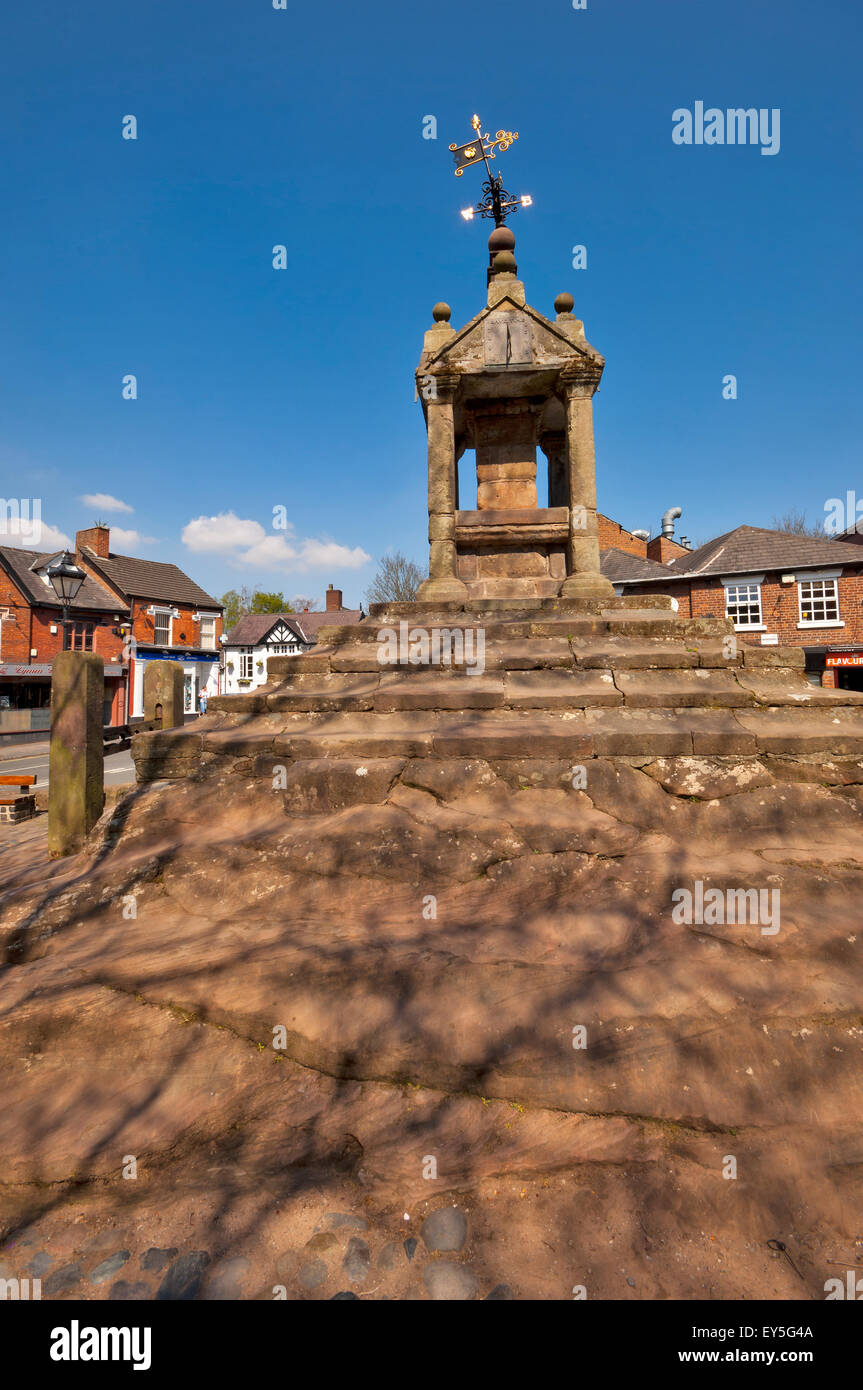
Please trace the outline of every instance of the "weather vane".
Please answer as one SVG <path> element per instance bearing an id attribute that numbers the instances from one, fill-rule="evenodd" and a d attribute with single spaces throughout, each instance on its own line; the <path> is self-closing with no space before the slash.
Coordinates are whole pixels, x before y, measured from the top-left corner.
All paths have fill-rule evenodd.
<path id="1" fill-rule="evenodd" d="M 472 220 L 475 215 L 494 218 L 496 228 L 505 225 L 505 218 L 518 208 L 530 206 L 533 200 L 528 194 L 515 199 L 503 188 L 502 175 L 492 173 L 488 160 L 495 159 L 495 146 L 502 152 L 509 148 L 518 138 L 518 132 L 498 130 L 493 141 L 490 135 L 481 131 L 480 116 L 474 115 L 471 124 L 476 133 L 473 139 L 462 145 L 451 144 L 449 148 L 454 157 L 456 177 L 461 177 L 466 167 L 483 161 L 488 176 L 482 187 L 483 196 L 476 207 L 461 210 L 461 215 L 466 220 Z"/>

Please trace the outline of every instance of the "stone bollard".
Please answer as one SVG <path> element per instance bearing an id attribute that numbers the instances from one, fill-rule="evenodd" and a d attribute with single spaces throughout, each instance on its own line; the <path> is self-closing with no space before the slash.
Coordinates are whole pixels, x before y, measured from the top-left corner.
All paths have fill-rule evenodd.
<path id="1" fill-rule="evenodd" d="M 59 857 L 76 853 L 102 813 L 104 802 L 103 713 L 104 689 L 104 664 L 101 658 L 89 653 L 63 651 L 54 659 L 52 675 L 49 771 L 48 836 L 50 856 Z"/>
<path id="2" fill-rule="evenodd" d="M 152 721 L 160 720 L 162 729 L 181 727 L 184 723 L 184 674 L 182 666 L 178 662 L 163 660 L 147 662 L 144 672 L 143 692 L 145 720 Z"/>

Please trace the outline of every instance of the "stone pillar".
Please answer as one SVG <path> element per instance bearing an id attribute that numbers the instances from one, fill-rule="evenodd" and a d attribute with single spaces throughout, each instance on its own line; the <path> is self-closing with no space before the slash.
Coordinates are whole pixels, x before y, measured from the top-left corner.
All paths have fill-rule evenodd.
<path id="1" fill-rule="evenodd" d="M 184 674 L 182 666 L 178 662 L 167 660 L 146 662 L 143 685 L 144 719 L 150 721 L 161 719 L 161 727 L 165 729 L 182 726 L 184 722 Z"/>
<path id="2" fill-rule="evenodd" d="M 561 597 L 614 597 L 613 585 L 600 572 L 596 509 L 595 455 L 592 400 L 602 374 L 602 364 L 589 361 L 563 369 L 560 376 L 566 391 L 566 428 L 568 459 L 569 535 L 567 550 L 567 577 L 561 588 Z"/>
<path id="3" fill-rule="evenodd" d="M 458 575 L 455 535 L 456 477 L 454 414 L 453 402 L 458 381 L 457 375 L 440 375 L 433 378 L 433 387 L 428 396 L 427 416 L 428 455 L 429 577 L 418 589 L 418 600 L 463 603 L 467 596 L 467 588 Z"/>
<path id="4" fill-rule="evenodd" d="M 566 434 L 563 430 L 547 430 L 540 436 L 540 446 L 547 459 L 548 469 L 548 504 L 549 508 L 569 506 Z"/>
<path id="5" fill-rule="evenodd" d="M 103 735 L 104 665 L 101 658 L 90 653 L 63 651 L 54 660 L 52 673 L 48 827 L 49 853 L 53 858 L 73 854 L 82 848 L 85 838 L 101 815 L 104 803 Z"/>

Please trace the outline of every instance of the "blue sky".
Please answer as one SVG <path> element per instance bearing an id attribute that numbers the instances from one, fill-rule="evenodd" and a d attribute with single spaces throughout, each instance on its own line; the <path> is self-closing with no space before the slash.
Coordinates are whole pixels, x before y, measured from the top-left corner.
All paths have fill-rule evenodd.
<path id="1" fill-rule="evenodd" d="M 0 112 L 4 134 L 4 214 L 0 224 L 0 496 L 41 499 L 43 522 L 68 536 L 100 514 L 134 536 L 113 549 L 179 563 L 214 593 L 243 583 L 320 597 L 329 581 L 358 603 L 381 554 L 392 547 L 426 559 L 425 437 L 412 377 L 434 301 L 447 299 L 457 327 L 484 305 L 487 222 L 463 223 L 458 210 L 480 192 L 476 169 L 455 181 L 447 144 L 467 139 L 474 110 L 487 128 L 520 131 L 500 163 L 511 191 L 532 193 L 534 206 L 511 219 L 528 302 L 549 315 L 557 292 L 570 289 L 590 340 L 608 359 L 596 414 L 599 507 L 625 525 L 655 530 L 667 506 L 684 507 L 679 530 L 698 542 L 741 522 L 764 525 L 792 506 L 822 517 L 826 499 L 863 486 L 860 468 L 860 65 L 863 12 L 857 0 L 704 0 L 592 0 L 578 12 L 569 0 L 500 0 L 496 5 L 297 3 L 276 11 L 268 0 L 150 0 L 138 5 L 49 3 L 7 8 L 0 27 Z M 706 106 L 781 109 L 781 149 L 772 157 L 751 146 L 675 146 L 671 112 L 703 100 Z M 133 509 L 111 513 L 79 499 L 104 493 Z M 285 507 L 291 531 L 272 532 L 275 506 Z M 272 247 L 288 246 L 288 269 L 272 269 Z M 137 376 L 138 400 L 122 399 L 122 378 Z M 723 400 L 724 375 L 738 377 L 738 400 Z M 587 270 L 571 268 L 575 244 L 588 247 Z M 138 140 L 121 138 L 126 114 L 138 118 Z M 423 140 L 424 116 L 435 115 L 439 138 Z"/>

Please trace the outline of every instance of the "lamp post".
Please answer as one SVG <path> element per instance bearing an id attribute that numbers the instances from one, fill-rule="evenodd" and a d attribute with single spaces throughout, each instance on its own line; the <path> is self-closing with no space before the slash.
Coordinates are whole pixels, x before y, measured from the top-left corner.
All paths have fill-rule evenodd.
<path id="1" fill-rule="evenodd" d="M 54 591 L 61 603 L 63 612 L 62 625 L 63 640 L 62 647 L 65 651 L 69 607 L 77 595 L 86 577 L 86 573 L 76 565 L 73 558 L 67 550 L 47 567 L 46 573 Z"/>

